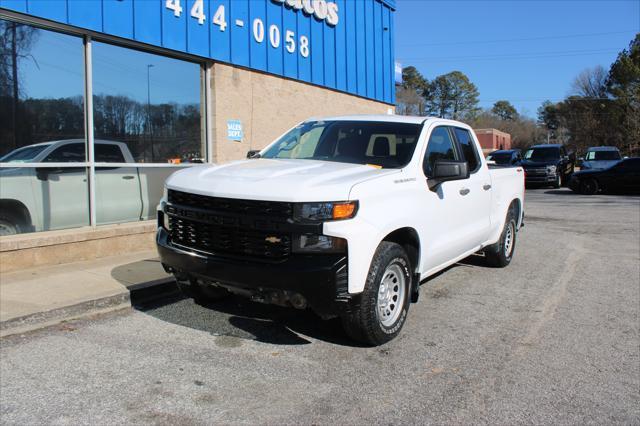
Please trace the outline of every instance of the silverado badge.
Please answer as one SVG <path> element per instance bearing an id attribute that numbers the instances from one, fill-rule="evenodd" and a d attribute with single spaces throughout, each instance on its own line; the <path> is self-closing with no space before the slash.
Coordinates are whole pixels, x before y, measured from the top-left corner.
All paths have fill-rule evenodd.
<path id="1" fill-rule="evenodd" d="M 275 236 L 268 236 L 270 237 L 266 237 L 265 240 L 266 241 L 273 244 L 278 243 L 282 241 L 281 238 L 279 238 Z"/>

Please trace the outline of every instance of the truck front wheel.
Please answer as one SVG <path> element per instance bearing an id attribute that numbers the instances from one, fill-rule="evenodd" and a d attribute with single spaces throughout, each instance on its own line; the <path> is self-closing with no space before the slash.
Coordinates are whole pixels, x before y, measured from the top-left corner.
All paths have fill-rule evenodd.
<path id="1" fill-rule="evenodd" d="M 355 340 L 370 345 L 380 345 L 393 339 L 398 335 L 406 320 L 410 301 L 410 293 L 412 286 L 411 264 L 405 250 L 398 244 L 384 241 L 379 246 L 373 258 L 359 305 L 350 312 L 342 316 L 343 325 L 348 335 Z"/>

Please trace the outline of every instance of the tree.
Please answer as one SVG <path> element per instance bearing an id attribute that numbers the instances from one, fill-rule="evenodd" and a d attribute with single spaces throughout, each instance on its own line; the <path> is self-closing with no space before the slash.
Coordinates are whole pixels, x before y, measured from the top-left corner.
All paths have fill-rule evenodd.
<path id="1" fill-rule="evenodd" d="M 397 113 L 403 115 L 424 115 L 425 109 L 424 105 L 425 101 L 423 96 L 425 88 L 427 87 L 427 81 L 414 66 L 404 67 L 402 71 L 403 82 L 401 86 L 397 88 L 396 95 Z"/>
<path id="2" fill-rule="evenodd" d="M 429 113 L 445 118 L 459 119 L 473 117 L 479 110 L 477 106 L 479 93 L 476 87 L 465 74 L 459 71 L 455 71 L 439 76 L 428 85 L 425 91 L 426 106 Z"/>
<path id="3" fill-rule="evenodd" d="M 516 109 L 509 101 L 505 100 L 500 100 L 493 104 L 492 113 L 496 115 L 501 119 L 505 121 L 513 121 L 517 119 L 519 115 Z"/>
<path id="4" fill-rule="evenodd" d="M 616 139 L 619 147 L 627 147 L 631 154 L 640 151 L 640 34 L 639 32 L 631 42 L 628 49 L 622 51 L 610 68 L 606 83 L 607 92 L 613 99 L 611 107 L 610 117 L 617 125 Z"/>
<path id="5" fill-rule="evenodd" d="M 607 71 L 601 66 L 599 65 L 595 67 L 587 69 L 581 72 L 574 80 L 572 87 L 573 94 L 585 98 L 590 98 L 594 100 L 602 99 L 606 97 L 606 93 Z"/>

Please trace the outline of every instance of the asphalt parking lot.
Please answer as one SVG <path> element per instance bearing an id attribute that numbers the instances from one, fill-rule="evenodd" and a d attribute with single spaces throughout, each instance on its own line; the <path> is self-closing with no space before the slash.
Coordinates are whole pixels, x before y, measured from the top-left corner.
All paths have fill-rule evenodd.
<path id="1" fill-rule="evenodd" d="M 362 424 L 427 423 L 450 424 L 490 423 L 495 424 L 639 424 L 640 416 L 640 197 L 577 195 L 567 190 L 536 189 L 527 191 L 525 227 L 520 231 L 514 262 L 506 269 L 485 268 L 473 257 L 424 283 L 420 302 L 411 306 L 408 322 L 398 339 L 377 349 L 353 346 L 335 321 L 324 322 L 309 313 L 255 304 L 238 299 L 204 307 L 179 297 L 169 296 L 125 312 L 67 324 L 29 334 L 2 339 L 0 351 L 0 419 L 3 424 L 105 424 L 128 423 L 165 424 L 257 423 L 280 424 Z"/>

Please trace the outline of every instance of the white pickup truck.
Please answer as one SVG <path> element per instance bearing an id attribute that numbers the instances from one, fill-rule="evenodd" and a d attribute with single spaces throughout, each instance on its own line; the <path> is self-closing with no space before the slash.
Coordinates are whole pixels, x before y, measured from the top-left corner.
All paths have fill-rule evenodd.
<path id="1" fill-rule="evenodd" d="M 257 301 L 312 309 L 323 318 L 340 316 L 350 337 L 374 346 L 395 338 L 405 322 L 410 303 L 417 301 L 420 281 L 476 252 L 483 252 L 489 265 L 503 267 L 509 264 L 514 253 L 516 234 L 523 221 L 524 175 L 522 168 L 488 168 L 473 131 L 463 123 L 435 118 L 391 116 L 349 116 L 308 120 L 296 126 L 263 150 L 250 153 L 252 158 L 219 166 L 203 166 L 177 172 L 166 181 L 165 195 L 159 207 L 157 243 L 164 269 L 175 274 L 179 287 L 190 296 L 201 299 L 222 297 L 230 292 L 245 295 Z"/>
<path id="2" fill-rule="evenodd" d="M 85 162 L 85 143 L 83 139 L 70 139 L 40 143 L 19 148 L 0 158 L 0 236 L 28 232 L 59 229 L 89 225 L 89 205 L 86 167 L 72 164 Z M 96 215 L 98 224 L 104 224 L 151 219 L 155 217 L 157 203 L 162 195 L 164 180 L 175 168 L 137 168 L 133 157 L 125 143 L 105 140 L 95 140 L 95 161 L 103 164 L 96 168 Z M 43 163 L 40 167 L 13 167 L 22 163 Z"/>

